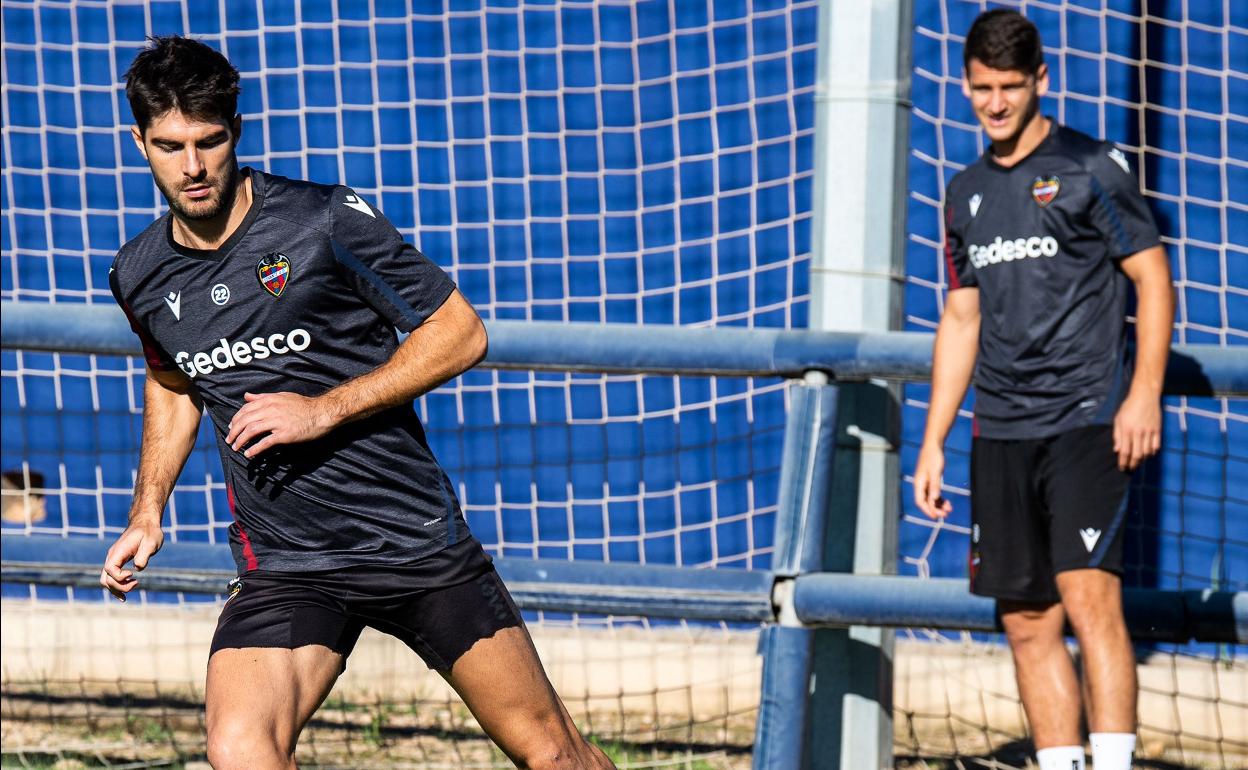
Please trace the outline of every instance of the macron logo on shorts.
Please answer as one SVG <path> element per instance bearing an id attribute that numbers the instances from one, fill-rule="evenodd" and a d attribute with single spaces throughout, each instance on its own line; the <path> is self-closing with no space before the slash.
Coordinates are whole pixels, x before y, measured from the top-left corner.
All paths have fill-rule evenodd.
<path id="1" fill-rule="evenodd" d="M 1095 547 L 1101 535 L 1101 530 L 1089 527 L 1078 531 L 1087 551 L 1091 553 Z"/>

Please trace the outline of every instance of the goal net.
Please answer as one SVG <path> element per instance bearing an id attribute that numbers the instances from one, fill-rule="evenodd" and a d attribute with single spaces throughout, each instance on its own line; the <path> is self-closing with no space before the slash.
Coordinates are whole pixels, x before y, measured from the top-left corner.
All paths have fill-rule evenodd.
<path id="1" fill-rule="evenodd" d="M 449 273 L 484 317 L 503 319 L 781 327 L 806 325 L 816 2 L 371 2 L 32 2 L 5 0 L 3 10 L 3 299 L 30 302 L 111 303 L 106 272 L 118 247 L 163 212 L 163 202 L 130 138 L 121 75 L 149 35 L 188 33 L 223 51 L 242 72 L 242 162 L 282 175 L 351 185 Z M 720 568 L 766 567 L 769 562 L 786 399 L 782 380 L 473 371 L 422 399 L 417 406 L 476 535 L 494 554 Z M 3 756 L 24 762 L 51 756 L 119 762 L 130 754 L 182 760 L 203 755 L 198 702 L 215 599 L 148 594 L 122 611 L 102 604 L 100 591 L 5 585 Z M 752 629 L 545 613 L 529 616 L 553 678 L 584 728 L 630 763 L 748 763 L 759 677 Z M 3 352 L 4 536 L 114 537 L 124 527 L 135 471 L 143 390 L 140 359 Z M 380 638 L 359 653 L 300 751 L 321 764 L 495 762 L 453 696 Z M 206 428 L 168 505 L 170 541 L 223 543 L 230 518 L 218 462 Z M 158 660 L 155 674 L 134 661 Z"/>

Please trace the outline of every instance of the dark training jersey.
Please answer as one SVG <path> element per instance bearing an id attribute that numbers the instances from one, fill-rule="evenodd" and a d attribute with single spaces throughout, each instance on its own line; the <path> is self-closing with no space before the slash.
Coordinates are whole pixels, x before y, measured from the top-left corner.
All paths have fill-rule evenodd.
<path id="1" fill-rule="evenodd" d="M 310 571 L 364 564 L 406 565 L 469 536 L 450 482 L 434 458 L 410 403 L 343 425 L 316 441 L 273 447 L 250 461 L 225 442 L 231 419 L 244 404 L 244 393 L 292 392 L 313 397 L 385 363 L 398 347 L 395 327 L 410 333 L 439 308 L 455 288 L 444 272 L 402 238 L 390 222 L 349 188 L 312 184 L 245 169 L 251 179 L 253 203 L 242 224 L 217 251 L 192 250 L 174 242 L 168 213 L 119 250 L 110 277 L 112 291 L 143 343 L 147 364 L 157 370 L 181 370 L 194 383 L 215 429 L 234 523 L 230 528 L 231 545 L 239 570 Z"/>
<path id="2" fill-rule="evenodd" d="M 1159 234 L 1124 153 L 1115 146 L 1054 123 L 1050 133 L 1032 153 L 1010 169 L 1001 166 L 987 153 L 952 179 L 945 194 L 946 256 L 950 288 L 979 287 L 981 319 L 979 349 L 974 378 L 977 434 L 998 439 L 1030 439 L 1051 436 L 1086 425 L 1110 423 L 1128 388 L 1131 371 L 1127 358 L 1125 312 L 1129 282 L 1116 261 L 1160 243 Z"/>

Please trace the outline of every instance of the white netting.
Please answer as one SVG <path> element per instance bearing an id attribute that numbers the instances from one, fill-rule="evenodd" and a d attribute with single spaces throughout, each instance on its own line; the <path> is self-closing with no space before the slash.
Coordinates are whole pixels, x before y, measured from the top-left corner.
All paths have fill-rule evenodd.
<path id="1" fill-rule="evenodd" d="M 225 52 L 243 73 L 241 160 L 278 174 L 349 184 L 383 210 L 403 234 L 448 270 L 485 317 L 698 325 L 803 326 L 806 318 L 816 2 L 533 2 L 132 2 L 4 0 L 3 236 L 0 293 L 6 301 L 110 303 L 106 273 L 116 249 L 162 212 L 163 204 L 131 139 L 120 77 L 148 34 L 190 33 Z M 474 533 L 493 551 L 511 555 L 711 566 L 763 567 L 769 562 L 786 397 L 779 380 L 530 374 L 481 371 L 458 379 L 419 402 L 433 446 L 454 481 Z M 35 533 L 110 537 L 124 526 L 138 445 L 143 365 L 135 359 L 3 352 L 6 538 Z M 639 668 L 606 695 L 586 684 L 582 712 L 618 740 L 685 744 L 698 754 L 743 754 L 755 705 L 722 700 L 707 712 L 703 691 L 729 691 L 741 674 L 717 672 L 694 683 L 647 682 Z M 172 540 L 222 542 L 230 519 L 217 458 L 205 430 L 171 501 L 168 518 Z M 655 661 L 680 657 L 661 647 L 663 634 L 645 623 L 646 635 L 630 656 Z M 64 590 L 6 586 L 7 595 L 35 599 L 37 619 Z M 590 660 L 638 622 L 609 618 L 615 630 L 576 653 Z M 40 655 L 37 643 L 6 638 L 5 661 Z M 546 616 L 540 626 L 601 626 L 603 620 Z M 69 630 L 64 661 L 87 660 Z M 180 672 L 202 643 L 180 640 Z M 6 668 L 6 697 L 20 695 L 15 670 Z M 707 719 L 725 726 L 705 748 Z M 60 684 L 94 676 L 61 669 Z M 645 728 L 625 722 L 639 707 Z M 602 722 L 602 702 L 621 720 Z M 747 689 L 757 690 L 757 669 L 749 669 Z"/>
<path id="2" fill-rule="evenodd" d="M 5 2 L 4 299 L 110 302 L 105 276 L 114 251 L 164 209 L 130 136 L 120 78 L 147 34 L 190 33 L 225 52 L 243 73 L 241 160 L 277 173 L 351 185 L 378 205 L 408 237 L 448 270 L 486 317 L 711 325 L 805 325 L 815 3 L 740 3 L 413 3 L 104 3 Z M 780 382 L 474 373 L 442 389 L 421 404 L 436 450 L 455 480 L 477 536 L 507 552 L 688 564 L 764 564 L 768 556 L 784 398 Z M 103 462 L 73 451 L 61 436 L 92 434 L 91 421 L 109 418 L 133 433 L 140 404 L 133 369 L 92 358 L 5 353 L 6 418 L 22 426 L 5 444 L 4 468 L 22 485 L 42 476 L 48 519 L 27 531 L 116 533 L 124 522 L 132 440 Z M 219 472 L 204 448 L 175 494 L 173 537 L 219 541 L 228 518 Z M 98 398 L 101 376 L 125 386 Z M 65 393 L 91 390 L 92 408 Z"/>

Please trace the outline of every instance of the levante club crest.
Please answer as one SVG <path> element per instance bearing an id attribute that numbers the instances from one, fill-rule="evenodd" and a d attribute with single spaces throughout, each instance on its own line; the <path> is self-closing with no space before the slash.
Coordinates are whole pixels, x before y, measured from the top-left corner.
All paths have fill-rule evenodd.
<path id="1" fill-rule="evenodd" d="M 1036 203 L 1042 207 L 1046 206 L 1055 198 L 1059 191 L 1060 187 L 1060 179 L 1056 176 L 1051 176 L 1047 177 L 1036 177 L 1032 184 L 1032 196 Z"/>
<path id="2" fill-rule="evenodd" d="M 289 258 L 279 253 L 272 253 L 262 258 L 257 265 L 257 277 L 262 287 L 274 297 L 280 297 L 289 282 L 291 266 Z"/>

